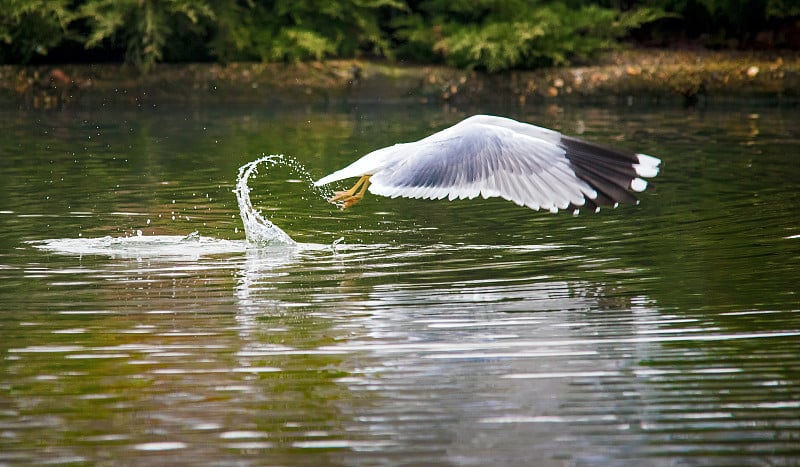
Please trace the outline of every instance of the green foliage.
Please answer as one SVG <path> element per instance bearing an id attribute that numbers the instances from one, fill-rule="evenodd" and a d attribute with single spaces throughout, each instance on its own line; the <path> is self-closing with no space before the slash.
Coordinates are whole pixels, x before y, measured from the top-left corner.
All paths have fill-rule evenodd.
<path id="1" fill-rule="evenodd" d="M 785 18 L 800 17 L 800 3 L 796 0 L 767 0 L 765 10 L 768 18 L 777 18 L 781 19 Z"/>
<path id="2" fill-rule="evenodd" d="M 223 61 L 257 59 L 268 61 L 293 61 L 311 59 L 321 59 L 329 56 L 352 57 L 363 51 L 384 55 L 388 53 L 388 42 L 385 31 L 379 26 L 379 17 L 382 11 L 389 9 L 399 9 L 405 6 L 398 0 L 346 0 L 321 2 L 313 0 L 277 0 L 270 2 L 250 2 L 246 5 L 229 4 L 219 16 L 215 37 L 211 43 L 212 53 Z"/>
<path id="3" fill-rule="evenodd" d="M 422 4 L 421 11 L 411 18 L 401 18 L 396 21 L 399 36 L 405 39 L 410 46 L 406 50 L 422 59 L 431 59 L 426 54 L 435 53 L 451 64 L 464 67 L 478 67 L 493 71 L 518 67 L 532 67 L 544 65 L 564 65 L 575 59 L 585 58 L 598 51 L 616 46 L 617 39 L 627 34 L 630 30 L 664 16 L 659 9 L 645 8 L 624 12 L 592 5 L 572 8 L 561 2 L 538 3 L 518 0 L 506 1 L 480 0 L 476 2 L 447 2 L 434 0 Z M 467 8 L 468 4 L 475 8 Z"/>
<path id="4" fill-rule="evenodd" d="M 792 45 L 779 37 L 784 33 L 797 30 L 800 17 L 800 2 L 796 0 L 647 0 L 648 4 L 655 5 L 673 14 L 681 20 L 671 22 L 670 28 L 654 29 L 655 35 L 671 34 L 682 36 L 686 39 L 708 47 L 731 46 L 748 47 L 759 34 L 773 35 L 775 48 Z"/>
<path id="5" fill-rule="evenodd" d="M 124 43 L 126 48 L 126 59 L 145 73 L 154 63 L 162 58 L 164 49 L 174 32 L 176 26 L 182 20 L 188 20 L 189 24 L 196 25 L 202 20 L 214 18 L 214 12 L 207 2 L 187 0 L 88 0 L 78 8 L 77 17 L 86 21 L 91 32 L 84 42 L 87 48 L 100 46 L 107 41 Z"/>
<path id="6" fill-rule="evenodd" d="M 297 61 L 363 55 L 410 58 L 428 62 L 444 62 L 461 67 L 499 70 L 564 64 L 593 57 L 599 51 L 614 48 L 633 33 L 650 32 L 651 37 L 701 37 L 709 45 L 729 44 L 732 37 L 744 45 L 765 29 L 784 27 L 784 36 L 776 35 L 776 43 L 791 32 L 800 16 L 800 3 L 796 0 L 491 0 L 39 0 L 0 0 L 0 63 L 26 63 L 45 60 L 62 61 L 78 58 L 88 49 L 103 59 L 124 59 L 145 73 L 158 61 L 223 60 Z M 665 31 L 652 24 L 667 24 L 671 29 Z M 670 22 L 657 21 L 670 16 Z"/>
<path id="7" fill-rule="evenodd" d="M 72 20 L 74 15 L 70 8 L 71 2 L 67 0 L 0 0 L 0 43 L 4 45 L 0 49 L 0 62 L 15 61 L 23 63 L 29 62 L 36 55 L 47 55 L 49 49 L 70 38 L 68 27 Z"/>

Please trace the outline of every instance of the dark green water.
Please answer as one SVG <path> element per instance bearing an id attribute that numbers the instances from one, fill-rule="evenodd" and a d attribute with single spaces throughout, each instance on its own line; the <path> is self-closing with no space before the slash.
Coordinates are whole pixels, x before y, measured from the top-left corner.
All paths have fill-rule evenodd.
<path id="1" fill-rule="evenodd" d="M 800 460 L 800 116 L 796 106 L 733 101 L 707 110 L 672 107 L 536 107 L 504 113 L 509 116 L 663 158 L 662 172 L 638 206 L 579 216 L 535 212 L 498 200 L 439 202 L 369 197 L 351 210 L 339 211 L 309 188 L 306 174 L 284 167 L 263 168 L 250 183 L 254 204 L 301 245 L 293 248 L 247 248 L 233 188 L 238 167 L 264 153 L 284 153 L 317 178 L 376 148 L 425 136 L 473 113 L 419 106 L 376 106 L 341 109 L 194 109 L 0 114 L 0 460 L 4 464 L 207 465 L 796 465 Z M 55 241 L 53 250 L 39 249 L 41 239 Z"/>

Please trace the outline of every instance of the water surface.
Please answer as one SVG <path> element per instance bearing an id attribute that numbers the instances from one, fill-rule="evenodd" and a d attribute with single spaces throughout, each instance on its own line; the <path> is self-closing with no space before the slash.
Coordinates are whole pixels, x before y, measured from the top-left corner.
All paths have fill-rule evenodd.
<path id="1" fill-rule="evenodd" d="M 626 465 L 793 464 L 800 461 L 800 228 L 798 224 L 800 113 L 788 104 L 740 102 L 703 109 L 650 106 L 446 110 L 425 106 L 384 106 L 288 110 L 217 109 L 0 113 L 0 268 L 0 463 L 246 465 Z M 328 204 L 309 182 L 378 147 L 421 138 L 475 112 L 501 113 L 594 140 L 659 156 L 664 160 L 662 172 L 636 206 L 577 216 L 533 212 L 502 200 L 430 201 L 369 197 L 347 212 Z M 295 245 L 249 245 L 234 192 L 238 168 L 264 154 L 285 154 L 295 165 L 263 166 L 249 183 L 253 205 L 293 239 Z"/>

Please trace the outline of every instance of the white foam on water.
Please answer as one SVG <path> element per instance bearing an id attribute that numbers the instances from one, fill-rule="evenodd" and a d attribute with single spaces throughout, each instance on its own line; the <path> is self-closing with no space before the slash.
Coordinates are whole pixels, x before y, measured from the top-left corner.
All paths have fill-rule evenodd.
<path id="1" fill-rule="evenodd" d="M 49 239 L 29 242 L 33 247 L 52 252 L 62 254 L 81 256 L 88 255 L 100 255 L 115 258 L 150 258 L 173 259 L 196 259 L 208 255 L 238 253 L 246 250 L 247 244 L 243 241 L 234 241 L 201 236 L 195 232 L 187 236 L 158 235 L 154 236 L 144 236 L 83 238 Z"/>

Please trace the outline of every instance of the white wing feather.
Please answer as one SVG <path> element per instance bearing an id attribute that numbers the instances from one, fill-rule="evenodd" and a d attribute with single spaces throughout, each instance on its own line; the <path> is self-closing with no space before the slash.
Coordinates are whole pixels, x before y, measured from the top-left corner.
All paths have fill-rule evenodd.
<path id="1" fill-rule="evenodd" d="M 369 191 L 382 196 L 433 199 L 461 199 L 478 197 L 499 197 L 533 209 L 565 209 L 571 204 L 584 205 L 584 196 L 595 194 L 591 187 L 576 176 L 565 156 L 565 151 L 555 143 L 556 132 L 498 117 L 480 116 L 465 120 L 459 124 L 403 148 L 404 154 L 373 174 Z M 548 139 L 542 139 L 532 134 L 515 132 L 513 126 L 532 127 Z M 507 122 L 517 123 L 498 126 L 493 122 Z"/>

